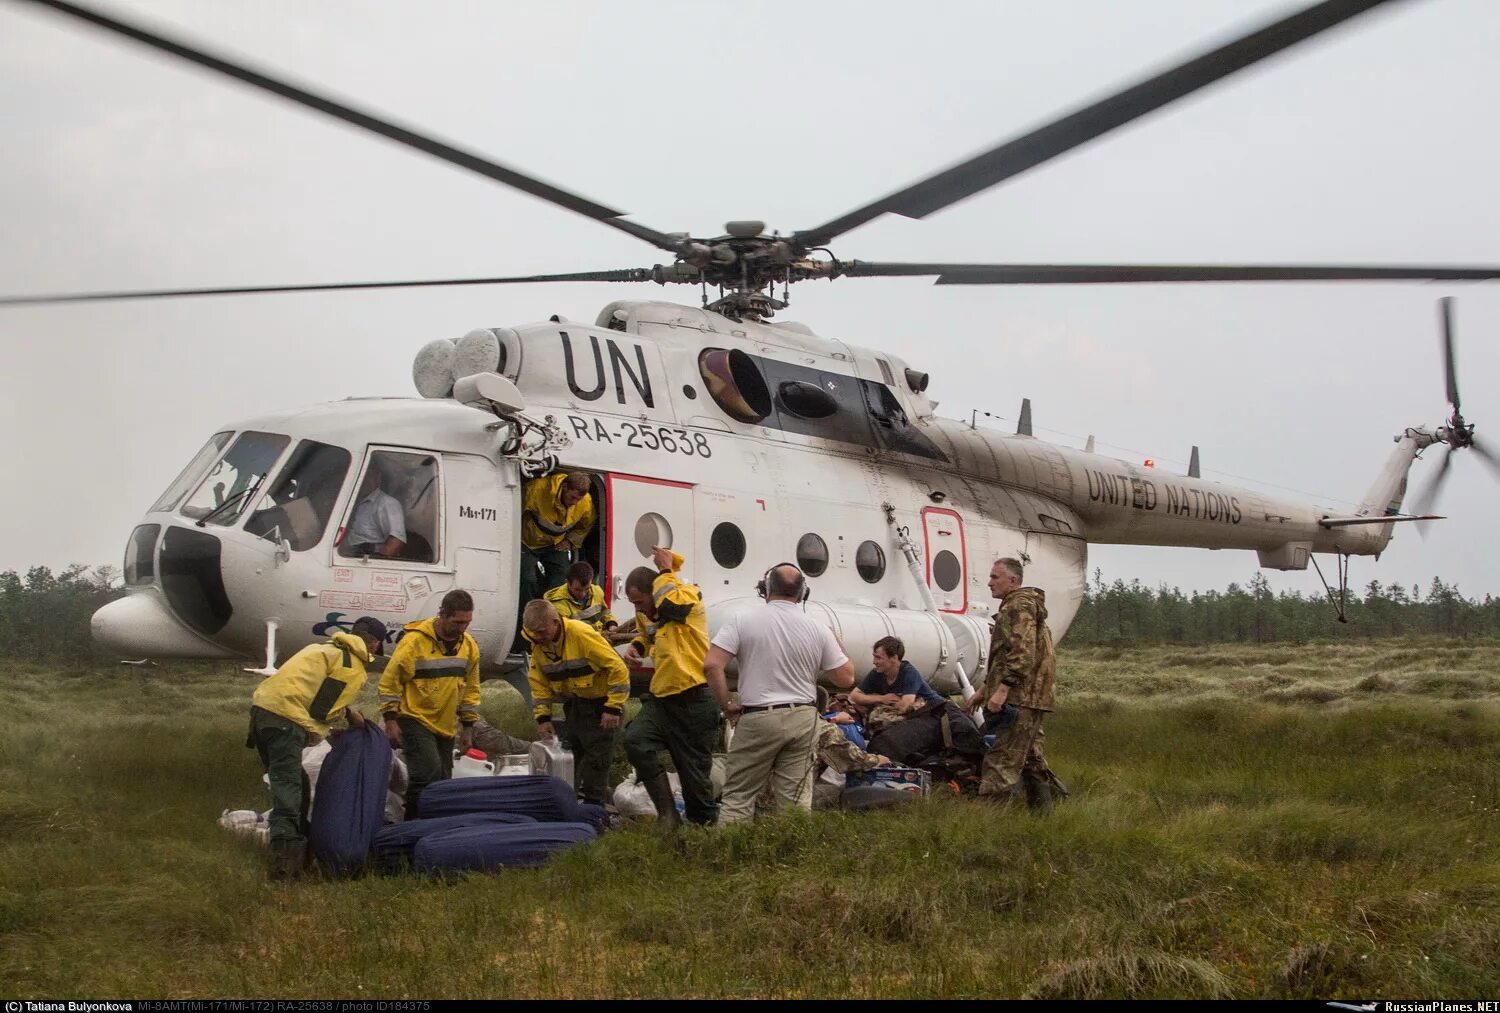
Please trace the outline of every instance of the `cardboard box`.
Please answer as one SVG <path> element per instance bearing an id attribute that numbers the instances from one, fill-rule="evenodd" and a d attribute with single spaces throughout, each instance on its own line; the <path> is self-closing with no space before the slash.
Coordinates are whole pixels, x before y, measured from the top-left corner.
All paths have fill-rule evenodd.
<path id="1" fill-rule="evenodd" d="M 930 792 L 931 778 L 929 772 L 918 768 L 892 767 L 876 768 L 866 772 L 847 775 L 846 787 L 873 786 L 913 792 L 926 796 Z"/>

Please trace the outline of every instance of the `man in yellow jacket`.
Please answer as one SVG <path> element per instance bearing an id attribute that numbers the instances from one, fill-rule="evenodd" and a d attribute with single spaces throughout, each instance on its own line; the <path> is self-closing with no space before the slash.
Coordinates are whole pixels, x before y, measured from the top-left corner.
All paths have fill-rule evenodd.
<path id="1" fill-rule="evenodd" d="M 637 610 L 637 628 L 641 633 L 625 651 L 626 661 L 639 662 L 648 654 L 655 667 L 648 694 L 642 697 L 642 708 L 625 732 L 625 749 L 641 783 L 646 787 L 664 829 L 676 828 L 678 819 L 668 777 L 658 753 L 667 749 L 680 776 L 687 820 L 706 826 L 716 822 L 719 810 L 710 776 L 713 747 L 720 727 L 721 707 L 707 684 L 702 666 L 709 647 L 706 616 L 699 589 L 678 577 L 684 557 L 664 547 L 654 547 L 652 556 L 658 570 L 638 567 L 626 577 L 625 593 Z"/>
<path id="2" fill-rule="evenodd" d="M 590 492 L 590 476 L 588 472 L 557 473 L 529 481 L 523 491 L 521 575 L 520 600 L 522 604 L 542 597 L 545 592 L 564 583 L 571 552 L 581 547 L 595 520 L 595 512 Z"/>
<path id="3" fill-rule="evenodd" d="M 436 618 L 408 623 L 379 682 L 379 698 L 386 734 L 393 748 L 402 748 L 410 782 L 405 798 L 407 819 L 417 818 L 419 797 L 428 784 L 451 776 L 456 735 L 460 749 L 470 749 L 480 700 L 480 650 L 474 638 L 465 633 L 473 617 L 473 598 L 468 592 L 457 588 L 444 595 Z"/>
<path id="4" fill-rule="evenodd" d="M 549 601 L 537 599 L 527 604 L 523 618 L 523 635 L 531 643 L 529 680 L 539 736 L 546 741 L 554 738 L 554 710 L 566 701 L 567 715 L 564 737 L 575 758 L 575 787 L 586 802 L 602 805 L 609 799 L 609 773 L 615 742 L 630 687 L 628 669 L 618 653 L 590 624 L 562 617 Z"/>
<path id="5" fill-rule="evenodd" d="M 357 619 L 349 632 L 335 631 L 327 643 L 311 645 L 296 653 L 255 689 L 252 700 L 248 746 L 256 748 L 268 775 L 273 804 L 270 817 L 270 877 L 277 880 L 297 879 L 305 863 L 309 784 L 302 765 L 302 750 L 330 733 L 329 722 L 346 713 L 350 726 L 363 727 L 364 716 L 350 705 L 367 682 L 366 664 L 383 651 L 387 632 L 383 624 L 371 616 Z"/>
<path id="6" fill-rule="evenodd" d="M 597 631 L 606 634 L 618 628 L 618 622 L 605 603 L 603 591 L 594 581 L 594 569 L 588 562 L 580 560 L 569 567 L 565 583 L 545 592 L 541 598 L 553 604 L 561 618 L 585 622 Z"/>

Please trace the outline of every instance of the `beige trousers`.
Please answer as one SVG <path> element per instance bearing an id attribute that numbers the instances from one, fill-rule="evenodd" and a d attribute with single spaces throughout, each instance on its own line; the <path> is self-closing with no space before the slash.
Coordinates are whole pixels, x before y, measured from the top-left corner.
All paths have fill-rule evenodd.
<path id="1" fill-rule="evenodd" d="M 816 737 L 818 714 L 813 706 L 746 712 L 737 723 L 729 753 L 719 819 L 721 824 L 751 821 L 754 815 L 756 798 L 769 783 L 776 806 L 799 806 L 810 809 L 811 793 L 804 790 L 811 768 Z"/>

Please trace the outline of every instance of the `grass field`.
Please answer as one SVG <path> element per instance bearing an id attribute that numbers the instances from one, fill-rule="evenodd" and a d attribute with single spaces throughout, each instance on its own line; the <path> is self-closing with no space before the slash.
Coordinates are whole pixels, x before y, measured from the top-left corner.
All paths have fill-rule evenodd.
<path id="1" fill-rule="evenodd" d="M 1060 709 L 1048 722 L 1048 757 L 1075 795 L 1047 818 L 944 798 L 901 813 L 786 815 L 747 828 L 683 834 L 674 847 L 660 844 L 648 825 L 611 834 L 539 871 L 471 877 L 451 886 L 405 877 L 268 887 L 259 847 L 216 826 L 222 808 L 264 808 L 255 754 L 242 746 L 253 679 L 229 666 L 73 671 L 5 663 L 0 672 L 8 713 L 0 747 L 0 994 L 23 998 L 276 996 L 362 998 L 692 996 L 875 997 L 1495 997 L 1500 991 L 1500 642 L 1388 641 L 1357 645 L 1061 652 Z M 487 683 L 484 710 L 518 734 L 529 727 L 510 689 Z"/>

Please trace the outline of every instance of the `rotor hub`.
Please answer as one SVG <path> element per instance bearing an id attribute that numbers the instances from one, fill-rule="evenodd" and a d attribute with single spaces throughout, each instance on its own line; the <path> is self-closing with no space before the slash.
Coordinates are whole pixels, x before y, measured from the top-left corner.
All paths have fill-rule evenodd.
<path id="1" fill-rule="evenodd" d="M 841 272 L 838 260 L 812 260 L 799 242 L 776 233 L 766 234 L 763 221 L 737 221 L 726 223 L 724 235 L 711 238 L 684 236 L 676 247 L 677 259 L 671 264 L 653 266 L 649 279 L 659 284 L 693 284 L 720 289 L 719 298 L 710 302 L 705 292 L 704 307 L 732 317 L 767 317 L 787 305 L 786 289 L 795 282 L 817 278 L 834 278 Z M 783 287 L 781 299 L 774 296 L 777 283 Z"/>

